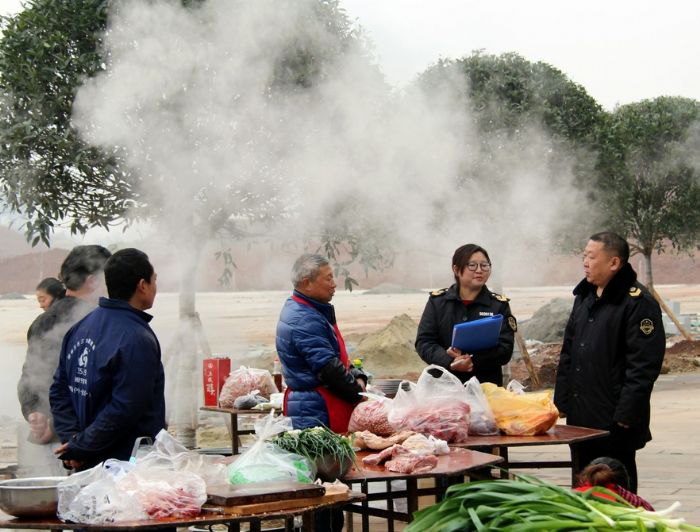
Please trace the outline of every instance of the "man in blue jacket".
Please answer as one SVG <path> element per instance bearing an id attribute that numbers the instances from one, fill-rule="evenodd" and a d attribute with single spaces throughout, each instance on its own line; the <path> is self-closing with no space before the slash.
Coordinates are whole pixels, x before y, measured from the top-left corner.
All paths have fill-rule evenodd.
<path id="1" fill-rule="evenodd" d="M 317 426 L 325 426 L 338 433 L 347 432 L 350 415 L 355 405 L 363 399 L 359 393 L 364 391 L 367 379 L 364 373 L 350 365 L 344 342 L 337 325 L 334 308 L 330 303 L 336 287 L 332 268 L 326 258 L 313 254 L 304 254 L 296 260 L 292 270 L 293 294 L 284 304 L 277 327 L 276 346 L 283 369 L 283 374 L 287 387 L 284 404 L 284 413 L 292 418 L 294 428 L 300 429 Z"/>
<path id="2" fill-rule="evenodd" d="M 152 307 L 157 291 L 156 274 L 146 255 L 137 249 L 124 249 L 115 253 L 105 264 L 104 273 L 109 298 L 100 298 L 98 307 L 70 329 L 64 338 L 59 362 L 50 391 L 50 401 L 55 430 L 63 444 L 54 451 L 66 467 L 81 470 L 89 468 L 109 458 L 125 460 L 129 458 L 136 439 L 141 436 L 154 437 L 165 425 L 164 374 L 159 343 L 148 323 L 153 317 L 143 311 Z"/>

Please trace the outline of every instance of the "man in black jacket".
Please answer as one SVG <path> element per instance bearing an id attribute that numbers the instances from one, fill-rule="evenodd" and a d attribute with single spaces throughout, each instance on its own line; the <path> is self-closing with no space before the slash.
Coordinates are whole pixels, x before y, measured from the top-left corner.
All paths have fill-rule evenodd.
<path id="1" fill-rule="evenodd" d="M 610 232 L 602 232 L 591 236 L 585 248 L 583 262 L 585 277 L 574 289 L 575 301 L 566 329 L 558 368 L 554 399 L 562 417 L 567 417 L 567 424 L 609 430 L 610 436 L 579 444 L 580 460 L 583 465 L 600 456 L 609 456 L 621 461 L 629 472 L 631 491 L 637 492 L 636 450 L 643 448 L 650 439 L 650 395 L 661 368 L 665 349 L 665 337 L 659 305 L 652 296 L 637 280 L 636 274 L 629 263 L 629 245 L 621 236 Z"/>

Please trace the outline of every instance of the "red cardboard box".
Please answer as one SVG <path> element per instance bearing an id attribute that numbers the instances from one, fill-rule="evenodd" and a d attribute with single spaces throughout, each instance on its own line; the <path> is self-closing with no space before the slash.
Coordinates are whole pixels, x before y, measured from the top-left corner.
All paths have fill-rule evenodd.
<path id="1" fill-rule="evenodd" d="M 231 361 L 229 357 L 216 357 L 212 358 L 204 359 L 203 364 L 203 378 L 204 400 L 204 406 L 218 406 L 219 396 L 227 377 L 230 373 Z"/>

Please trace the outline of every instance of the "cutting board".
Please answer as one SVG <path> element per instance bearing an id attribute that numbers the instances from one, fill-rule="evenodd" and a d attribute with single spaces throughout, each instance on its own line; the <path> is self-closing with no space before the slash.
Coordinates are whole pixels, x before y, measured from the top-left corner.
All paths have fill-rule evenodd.
<path id="1" fill-rule="evenodd" d="M 350 500 L 350 493 L 344 492 L 314 497 L 271 501 L 258 503 L 240 505 L 236 506 L 218 506 L 212 507 L 207 504 L 202 507 L 203 511 L 207 512 L 236 515 L 251 515 L 284 510 L 290 510 L 300 508 L 305 508 Z"/>
<path id="2" fill-rule="evenodd" d="M 325 488 L 319 485 L 290 482 L 265 482 L 240 485 L 218 485 L 210 486 L 207 490 L 208 497 L 207 502 L 213 505 L 226 507 L 275 501 L 319 497 L 325 495 Z"/>

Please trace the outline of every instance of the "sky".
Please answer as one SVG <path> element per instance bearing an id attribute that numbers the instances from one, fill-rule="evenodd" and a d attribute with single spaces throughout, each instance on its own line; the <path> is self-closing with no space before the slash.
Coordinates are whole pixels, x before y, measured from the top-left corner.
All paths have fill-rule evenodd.
<path id="1" fill-rule="evenodd" d="M 544 0 L 493 0 L 489 1 L 453 0 L 341 0 L 341 6 L 368 31 L 374 43 L 379 62 L 388 80 L 397 85 L 403 85 L 440 57 L 459 58 L 479 49 L 492 53 L 517 52 L 532 61 L 545 61 L 560 69 L 574 81 L 584 86 L 591 95 L 608 110 L 614 106 L 663 95 L 676 95 L 700 99 L 700 72 L 695 65 L 700 43 L 695 37 L 700 16 L 700 3 L 683 0 L 654 1 L 650 0 L 590 0 L 583 2 Z M 20 10 L 21 0 L 0 0 L 0 12 L 7 14 Z"/>

